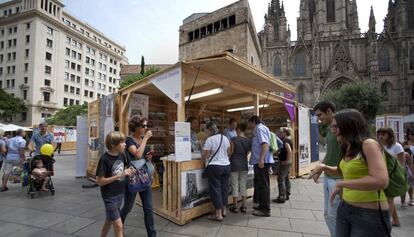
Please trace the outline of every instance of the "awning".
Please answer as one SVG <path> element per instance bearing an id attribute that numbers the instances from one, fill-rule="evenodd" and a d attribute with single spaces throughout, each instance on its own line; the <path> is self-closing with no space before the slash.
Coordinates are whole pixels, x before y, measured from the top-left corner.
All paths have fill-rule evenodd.
<path id="1" fill-rule="evenodd" d="M 19 129 L 23 129 L 25 131 L 32 131 L 32 129 L 12 124 L 0 124 L 0 129 L 6 132 L 15 131 L 17 131 Z"/>

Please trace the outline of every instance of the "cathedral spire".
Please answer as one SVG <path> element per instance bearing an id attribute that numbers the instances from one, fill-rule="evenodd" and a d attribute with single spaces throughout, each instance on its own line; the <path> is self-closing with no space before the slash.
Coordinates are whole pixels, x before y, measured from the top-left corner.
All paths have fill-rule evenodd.
<path id="1" fill-rule="evenodd" d="M 371 31 L 375 32 L 376 21 L 375 18 L 374 13 L 372 5 L 371 7 L 369 21 L 369 31 Z"/>
<path id="2" fill-rule="evenodd" d="M 394 5 L 393 0 L 389 0 L 388 6 L 388 10 L 391 10 L 393 6 Z"/>

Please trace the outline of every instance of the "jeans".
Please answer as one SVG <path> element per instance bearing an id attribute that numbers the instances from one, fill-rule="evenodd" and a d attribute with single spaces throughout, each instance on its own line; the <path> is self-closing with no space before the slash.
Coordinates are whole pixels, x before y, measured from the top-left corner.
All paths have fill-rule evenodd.
<path id="1" fill-rule="evenodd" d="M 147 237 L 154 237 L 156 236 L 156 232 L 154 224 L 153 211 L 152 192 L 152 188 L 150 187 L 144 191 L 139 192 L 140 198 L 141 198 L 142 206 L 144 213 L 144 220 L 147 233 Z M 124 203 L 120 213 L 121 215 L 122 222 L 124 223 L 128 214 L 129 214 L 133 207 L 135 203 L 137 193 L 133 193 L 129 192 L 127 187 L 129 182 L 125 181 L 126 185 L 124 196 Z"/>
<path id="2" fill-rule="evenodd" d="M 336 236 L 339 237 L 388 237 L 391 230 L 390 219 L 388 210 L 380 212 L 379 210 L 362 208 L 350 205 L 343 201 L 342 201 L 338 207 L 336 229 Z M 381 219 L 382 219 L 380 215 L 382 215 L 383 219 L 387 225 L 385 227 Z"/>
<path id="3" fill-rule="evenodd" d="M 330 194 L 334 191 L 336 184 L 337 180 L 326 176 L 324 178 L 324 217 L 330 233 L 332 237 L 336 237 L 335 233 L 336 229 L 337 208 L 340 202 L 340 200 L 339 195 L 336 196 L 334 201 L 333 206 L 331 206 L 330 201 Z"/>
<path id="4" fill-rule="evenodd" d="M 57 149 L 58 153 L 59 154 L 60 154 L 62 145 L 62 143 L 56 143 L 56 147 L 54 151 L 55 153 Z"/>
<path id="5" fill-rule="evenodd" d="M 279 162 L 278 167 L 278 174 L 277 178 L 279 194 L 279 198 L 282 199 L 286 199 L 287 195 L 290 194 L 290 189 L 291 187 L 289 173 L 290 173 L 291 163 L 289 163 L 286 165 L 282 165 L 281 162 Z"/>
<path id="6" fill-rule="evenodd" d="M 225 166 L 215 165 L 209 165 L 207 170 L 207 174 L 209 187 L 210 196 L 213 203 L 215 209 L 219 209 L 226 208 L 228 201 L 229 183 L 230 169 L 230 165 Z"/>
<path id="7" fill-rule="evenodd" d="M 254 187 L 255 191 L 257 188 L 258 196 L 258 201 L 260 209 L 264 212 L 270 212 L 270 185 L 269 172 L 270 164 L 265 164 L 265 168 L 259 168 L 258 164 L 254 165 L 254 171 L 256 176 L 257 173 L 257 180 L 255 184 L 256 186 Z"/>

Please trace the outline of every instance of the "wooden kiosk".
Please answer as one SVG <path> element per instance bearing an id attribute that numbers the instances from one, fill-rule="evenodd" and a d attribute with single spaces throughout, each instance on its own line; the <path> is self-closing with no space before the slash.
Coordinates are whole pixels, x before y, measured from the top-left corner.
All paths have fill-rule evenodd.
<path id="1" fill-rule="evenodd" d="M 117 104 L 119 128 L 123 133 L 128 134 L 128 115 L 129 105 L 132 95 L 136 93 L 149 96 L 149 122 L 161 129 L 149 141 L 163 147 L 156 150 L 166 155 L 174 153 L 174 122 L 184 122 L 188 116 L 195 116 L 200 122 L 210 117 L 220 122 L 219 127 L 224 129 L 229 118 L 243 119 L 245 109 L 250 109 L 250 115 L 260 115 L 273 132 L 280 126 L 286 126 L 286 122 L 289 116 L 284 106 L 284 102 L 289 102 L 295 104 L 295 102 L 280 95 L 284 93 L 295 93 L 294 87 L 282 82 L 228 53 L 222 54 L 190 61 L 180 62 L 166 69 L 122 89 L 118 93 Z M 182 173 L 194 170 L 200 170 L 204 168 L 204 162 L 200 159 L 194 159 L 183 162 L 164 160 L 163 185 L 158 189 L 153 189 L 154 212 L 180 225 L 186 224 L 194 218 L 210 212 L 210 201 L 186 209 L 182 205 Z M 215 95 L 194 96 L 201 93 L 216 90 Z M 291 175 L 296 175 L 296 170 L 295 158 Z M 186 97 L 192 92 L 193 97 L 188 104 Z M 295 126 L 296 122 L 291 120 L 291 126 Z M 286 119 L 273 119 L 277 117 Z"/>

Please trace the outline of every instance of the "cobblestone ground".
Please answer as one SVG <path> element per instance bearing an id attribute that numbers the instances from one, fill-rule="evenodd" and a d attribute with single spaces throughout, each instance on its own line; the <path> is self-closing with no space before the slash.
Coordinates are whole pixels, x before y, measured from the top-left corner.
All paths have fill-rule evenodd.
<path id="1" fill-rule="evenodd" d="M 104 219 L 104 211 L 98 188 L 86 189 L 81 188 L 84 180 L 74 178 L 75 171 L 75 155 L 63 155 L 56 158 L 56 175 L 53 180 L 56 188 L 56 196 L 44 194 L 34 199 L 29 199 L 19 185 L 10 185 L 10 190 L 0 194 L 0 236 L 12 237 L 29 236 L 33 237 L 42 236 L 58 237 L 63 236 L 98 236 Z M 328 236 L 328 231 L 323 218 L 323 202 L 322 185 L 314 183 L 304 179 L 295 179 L 292 183 L 292 193 L 291 200 L 282 205 L 272 204 L 271 218 L 260 218 L 252 216 L 252 200 L 248 199 L 248 206 L 249 210 L 247 214 L 229 214 L 222 223 L 210 222 L 205 215 L 182 227 L 155 215 L 156 226 L 159 236 L 177 237 L 188 236 L 199 236 L 206 237 L 225 236 L 249 237 L 253 236 L 264 237 L 270 236 L 295 237 Z M 414 236 L 414 207 L 409 207 L 401 210 L 398 199 L 398 211 L 401 218 L 402 227 L 393 229 L 393 236 Z M 142 211 L 140 207 L 136 207 L 130 215 L 126 224 L 126 236 L 146 236 Z"/>

